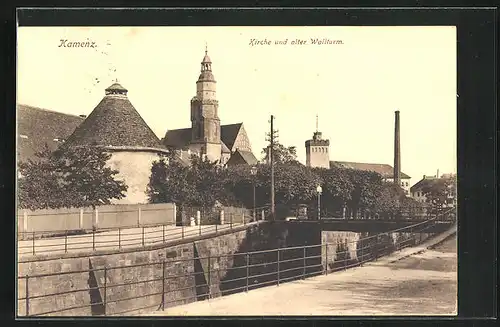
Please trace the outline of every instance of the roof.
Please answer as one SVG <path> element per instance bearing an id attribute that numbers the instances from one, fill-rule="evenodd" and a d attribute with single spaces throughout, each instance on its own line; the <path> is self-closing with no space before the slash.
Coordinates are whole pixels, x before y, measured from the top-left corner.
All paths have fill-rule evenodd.
<path id="1" fill-rule="evenodd" d="M 355 169 L 357 170 L 372 171 L 380 174 L 384 178 L 393 178 L 394 174 L 394 168 L 387 164 L 362 163 L 354 162 L 334 161 L 330 161 L 330 167 Z M 401 171 L 401 179 L 409 179 L 411 177 Z"/>
<path id="2" fill-rule="evenodd" d="M 172 147 L 181 149 L 183 148 L 187 148 L 192 138 L 191 128 L 185 128 L 179 129 L 168 130 L 165 135 L 164 139 L 162 141 L 164 145 L 168 147 Z M 235 142 L 241 127 L 244 123 L 238 123 L 236 124 L 221 125 L 221 133 L 222 149 L 223 153 L 225 150 L 224 146 L 226 146 L 228 152 L 230 152 Z"/>
<path id="3" fill-rule="evenodd" d="M 415 184 L 410 188 L 410 192 L 414 192 L 418 190 L 420 190 L 426 187 L 429 187 L 440 182 L 442 182 L 446 179 L 444 178 L 439 178 L 432 176 L 426 176 Z"/>
<path id="4" fill-rule="evenodd" d="M 66 144 L 70 146 L 91 144 L 96 143 L 97 145 L 108 146 L 144 147 L 151 148 L 164 148 L 158 138 L 139 114 L 125 95 L 111 95 L 106 95 L 86 119 L 75 130 L 71 136 L 67 139 Z"/>
<path id="5" fill-rule="evenodd" d="M 66 139 L 72 134 L 76 127 L 80 125 L 84 120 L 84 118 L 77 116 L 49 110 L 27 105 L 19 104 L 17 108 L 18 140 L 17 151 L 19 161 L 26 161 L 29 159 L 35 159 L 35 154 L 43 150 L 46 144 L 52 152 Z"/>
<path id="6" fill-rule="evenodd" d="M 207 53 L 208 52 L 206 52 L 204 57 L 202 61 L 202 63 L 212 63 L 210 58 Z"/>
<path id="7" fill-rule="evenodd" d="M 162 140 L 163 144 L 167 147 L 172 147 L 176 148 L 181 149 L 188 147 L 192 137 L 192 132 L 191 128 L 183 128 L 185 129 L 180 129 L 168 130 L 165 135 L 164 139 Z"/>
<path id="8" fill-rule="evenodd" d="M 127 92 L 129 91 L 120 84 L 116 82 L 110 86 L 104 90 L 106 91 L 110 91 L 115 90 L 120 91 Z"/>
<path id="9" fill-rule="evenodd" d="M 229 149 L 232 149 L 243 123 L 237 123 L 235 124 L 221 125 L 221 140 L 226 144 Z"/>
<path id="10" fill-rule="evenodd" d="M 240 150 L 238 148 L 231 156 L 227 163 L 227 165 L 237 165 L 241 164 L 254 165 L 258 163 L 258 161 L 252 152 Z"/>
<path id="11" fill-rule="evenodd" d="M 225 143 L 221 141 L 221 152 L 224 153 L 231 153 L 231 152 L 228 147 L 224 144 Z"/>

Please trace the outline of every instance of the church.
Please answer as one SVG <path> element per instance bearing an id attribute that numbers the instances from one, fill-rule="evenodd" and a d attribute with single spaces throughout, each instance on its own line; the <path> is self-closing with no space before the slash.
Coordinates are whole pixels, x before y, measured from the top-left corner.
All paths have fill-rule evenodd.
<path id="1" fill-rule="evenodd" d="M 216 82 L 212 70 L 212 63 L 206 48 L 204 57 L 201 63 L 201 69 L 199 77 L 196 83 L 196 94 L 191 100 L 191 127 L 182 129 L 168 130 L 161 142 L 167 149 L 175 151 L 180 158 L 187 160 L 193 155 L 197 155 L 219 163 L 223 166 L 228 165 L 246 164 L 253 165 L 258 162 L 252 151 L 248 136 L 242 123 L 222 125 L 218 115 L 219 105 L 216 95 Z"/>

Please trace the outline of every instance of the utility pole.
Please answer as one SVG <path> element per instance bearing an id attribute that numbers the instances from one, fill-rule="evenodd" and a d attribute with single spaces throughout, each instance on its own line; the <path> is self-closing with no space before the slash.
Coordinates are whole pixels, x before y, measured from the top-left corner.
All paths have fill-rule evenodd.
<path id="1" fill-rule="evenodd" d="M 275 116 L 271 115 L 270 126 L 270 154 L 271 176 L 271 219 L 275 221 L 275 205 L 274 174 L 274 143 L 275 133 L 273 123 L 274 117 Z"/>

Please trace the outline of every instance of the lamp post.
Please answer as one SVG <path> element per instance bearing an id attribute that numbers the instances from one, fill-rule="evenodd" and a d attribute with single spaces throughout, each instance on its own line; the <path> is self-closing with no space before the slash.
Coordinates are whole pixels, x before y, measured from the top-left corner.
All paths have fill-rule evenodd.
<path id="1" fill-rule="evenodd" d="M 318 220 L 322 219 L 321 218 L 320 210 L 321 206 L 320 198 L 322 193 L 322 189 L 321 185 L 318 185 L 316 190 L 318 194 Z"/>
<path id="2" fill-rule="evenodd" d="M 256 166 L 252 166 L 250 171 L 252 176 L 253 188 L 253 221 L 255 221 L 256 217 L 255 212 L 256 208 L 255 207 L 256 203 L 255 188 L 255 177 L 257 173 L 257 168 Z"/>

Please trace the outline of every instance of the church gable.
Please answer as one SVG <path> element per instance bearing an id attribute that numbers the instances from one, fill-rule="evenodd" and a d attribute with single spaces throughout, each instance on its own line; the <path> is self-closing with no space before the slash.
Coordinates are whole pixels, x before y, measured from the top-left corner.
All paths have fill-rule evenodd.
<path id="1" fill-rule="evenodd" d="M 238 150 L 236 149 L 241 150 L 247 152 L 252 152 L 252 151 L 249 138 L 243 125 L 244 124 L 242 124 L 233 146 L 233 151 Z"/>

